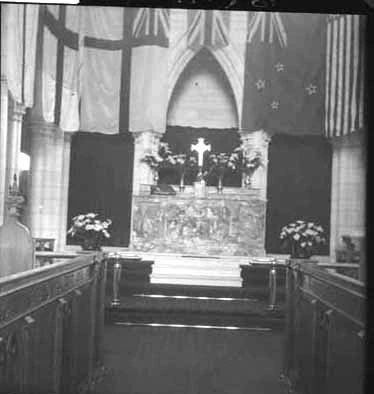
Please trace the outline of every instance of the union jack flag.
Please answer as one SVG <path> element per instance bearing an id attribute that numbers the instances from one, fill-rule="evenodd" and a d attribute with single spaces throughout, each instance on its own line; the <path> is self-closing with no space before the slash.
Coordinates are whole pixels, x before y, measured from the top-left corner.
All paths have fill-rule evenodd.
<path id="1" fill-rule="evenodd" d="M 187 17 L 188 24 L 187 37 L 187 47 L 194 49 L 198 49 L 204 46 L 209 46 L 215 49 L 223 48 L 229 44 L 229 38 L 230 16 L 229 12 L 214 10 L 188 10 Z"/>
<path id="2" fill-rule="evenodd" d="M 133 47 L 139 46 L 152 45 L 164 47 L 169 47 L 169 10 L 167 9 L 139 8 L 135 15 L 133 26 L 133 41 L 132 43 Z"/>
<path id="3" fill-rule="evenodd" d="M 248 32 L 247 41 L 252 43 L 256 36 L 259 36 L 260 41 L 263 42 L 267 41 L 270 44 L 274 42 L 274 38 L 276 37 L 281 47 L 287 47 L 287 34 L 281 17 L 279 13 L 275 13 L 257 12 L 250 21 L 248 28 Z"/>

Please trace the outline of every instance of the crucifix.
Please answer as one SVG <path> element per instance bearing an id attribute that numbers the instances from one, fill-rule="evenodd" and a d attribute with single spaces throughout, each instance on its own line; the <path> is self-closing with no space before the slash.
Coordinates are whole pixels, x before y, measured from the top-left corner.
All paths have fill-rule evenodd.
<path id="1" fill-rule="evenodd" d="M 205 144 L 204 139 L 202 138 L 198 138 L 198 143 L 196 144 L 191 144 L 191 151 L 197 151 L 198 155 L 198 166 L 201 168 L 203 164 L 203 155 L 206 151 L 210 151 L 211 149 L 211 145 L 209 144 Z"/>
<path id="2" fill-rule="evenodd" d="M 205 144 L 204 139 L 202 138 L 198 138 L 198 143 L 196 144 L 191 144 L 191 151 L 197 151 L 198 155 L 198 159 L 199 173 L 198 173 L 196 181 L 201 183 L 205 185 L 205 183 L 203 179 L 202 169 L 203 161 L 203 156 L 206 151 L 210 151 L 211 149 L 211 145 L 209 144 Z"/>

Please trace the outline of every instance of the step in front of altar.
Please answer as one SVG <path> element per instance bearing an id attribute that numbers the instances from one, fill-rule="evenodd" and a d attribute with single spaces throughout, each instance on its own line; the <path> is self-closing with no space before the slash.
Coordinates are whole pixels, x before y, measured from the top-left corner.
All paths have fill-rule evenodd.
<path id="1" fill-rule="evenodd" d="M 186 285 L 209 286 L 234 287 L 241 287 L 242 281 L 240 275 L 240 258 L 215 258 L 199 257 L 177 256 L 160 255 L 153 257 L 154 264 L 151 276 L 151 284 L 167 284 Z"/>

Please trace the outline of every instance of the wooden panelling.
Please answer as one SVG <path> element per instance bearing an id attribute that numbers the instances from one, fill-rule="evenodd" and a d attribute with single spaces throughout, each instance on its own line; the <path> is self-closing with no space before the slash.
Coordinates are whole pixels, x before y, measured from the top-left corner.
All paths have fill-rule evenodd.
<path id="1" fill-rule="evenodd" d="M 284 374 L 292 390 L 299 394 L 328 394 L 332 393 L 347 394 L 363 394 L 364 364 L 365 308 L 365 289 L 363 283 L 328 272 L 315 264 L 305 263 L 291 264 L 288 269 L 286 285 L 287 312 L 284 366 Z"/>
<path id="2" fill-rule="evenodd" d="M 102 363 L 103 308 L 106 263 L 102 254 L 76 258 L 68 262 L 41 268 L 0 279 L 0 393 L 72 394 L 86 391 L 93 386 L 96 369 L 101 367 Z"/>

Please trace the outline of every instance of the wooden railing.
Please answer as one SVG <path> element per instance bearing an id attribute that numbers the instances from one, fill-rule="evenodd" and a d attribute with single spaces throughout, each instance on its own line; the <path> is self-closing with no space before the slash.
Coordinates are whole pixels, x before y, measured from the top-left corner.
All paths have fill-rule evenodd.
<path id="1" fill-rule="evenodd" d="M 287 307 L 284 376 L 290 391 L 300 394 L 362 394 L 364 390 L 365 309 L 365 289 L 363 283 L 342 275 L 331 273 L 316 264 L 310 263 L 295 263 L 291 262 L 287 274 Z"/>
<path id="2" fill-rule="evenodd" d="M 92 388 L 98 373 L 102 370 L 103 360 L 102 347 L 104 324 L 104 305 L 106 270 L 106 263 L 102 253 L 79 257 L 66 262 L 50 265 L 0 279 L 0 393 L 34 394 L 68 394 L 85 392 Z"/>

